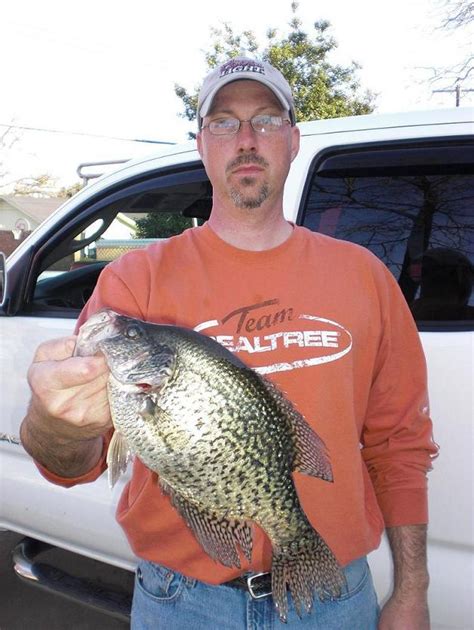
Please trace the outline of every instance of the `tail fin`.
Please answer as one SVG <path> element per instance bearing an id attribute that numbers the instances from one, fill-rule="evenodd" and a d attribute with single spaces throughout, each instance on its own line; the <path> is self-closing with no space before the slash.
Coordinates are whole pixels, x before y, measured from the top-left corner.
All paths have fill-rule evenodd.
<path id="1" fill-rule="evenodd" d="M 312 529 L 308 529 L 303 536 L 280 548 L 274 548 L 272 563 L 272 593 L 275 606 L 282 622 L 286 622 L 288 613 L 287 586 L 292 596 L 297 614 L 301 617 L 302 611 L 310 612 L 312 608 L 315 590 L 321 599 L 339 596 L 345 583 L 345 577 L 334 555 L 319 534 Z"/>

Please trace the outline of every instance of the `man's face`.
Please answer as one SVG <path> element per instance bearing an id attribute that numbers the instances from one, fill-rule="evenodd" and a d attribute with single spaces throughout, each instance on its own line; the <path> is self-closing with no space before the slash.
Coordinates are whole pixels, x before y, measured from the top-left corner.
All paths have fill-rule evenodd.
<path id="1" fill-rule="evenodd" d="M 215 204 L 231 200 L 235 207 L 251 209 L 258 208 L 267 200 L 272 203 L 281 203 L 283 188 L 291 162 L 297 154 L 299 146 L 299 130 L 285 122 L 278 131 L 264 135 L 256 132 L 249 123 L 242 123 L 237 134 L 226 136 L 213 136 L 208 128 L 203 128 L 197 137 L 198 149 L 213 187 Z M 267 114 L 288 117 L 288 113 L 283 111 L 279 102 L 272 92 L 262 84 L 251 80 L 239 80 L 224 86 L 215 97 L 212 110 L 204 120 L 204 125 L 208 125 L 211 121 L 222 118 L 236 118 L 240 120 L 250 120 L 254 115 Z"/>

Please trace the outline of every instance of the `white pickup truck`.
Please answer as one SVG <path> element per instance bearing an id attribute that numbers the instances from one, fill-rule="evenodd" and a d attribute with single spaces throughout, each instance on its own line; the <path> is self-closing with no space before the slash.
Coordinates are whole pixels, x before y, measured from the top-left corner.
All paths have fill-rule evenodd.
<path id="1" fill-rule="evenodd" d="M 474 531 L 473 521 L 474 331 L 473 263 L 474 259 L 474 145 L 473 110 L 457 109 L 394 115 L 375 115 L 303 123 L 301 150 L 291 169 L 284 200 L 286 217 L 297 224 L 366 246 L 381 258 L 397 279 L 416 320 L 428 362 L 431 406 L 436 438 L 442 449 L 429 478 L 430 498 L 429 560 L 431 576 L 430 601 L 433 629 L 473 629 Z M 36 556 L 48 543 L 130 570 L 136 562 L 113 515 L 124 480 L 111 493 L 104 476 L 93 484 L 66 489 L 46 483 L 24 451 L 19 440 L 19 426 L 30 398 L 25 376 L 36 345 L 47 339 L 72 333 L 78 313 L 88 299 L 103 266 L 129 248 L 145 246 L 148 240 L 137 239 L 138 227 L 155 223 L 155 239 L 207 218 L 211 201 L 211 188 L 193 143 L 170 147 L 146 159 L 130 161 L 84 188 L 46 220 L 6 261 L 1 257 L 0 366 L 1 379 L 0 450 L 0 527 L 26 535 L 24 543 L 16 550 L 14 562 L 16 572 L 39 583 L 53 581 L 45 563 L 38 564 Z M 390 588 L 390 559 L 385 543 L 369 557 L 379 594 L 382 600 Z M 56 587 L 79 597 L 88 589 L 77 578 L 54 573 Z M 126 616 L 129 600 L 117 603 Z"/>

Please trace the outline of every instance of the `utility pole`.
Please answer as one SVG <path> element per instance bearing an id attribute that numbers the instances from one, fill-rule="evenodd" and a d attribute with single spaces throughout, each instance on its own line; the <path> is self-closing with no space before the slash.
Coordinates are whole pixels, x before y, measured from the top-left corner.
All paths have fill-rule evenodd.
<path id="1" fill-rule="evenodd" d="M 455 92 L 456 98 L 456 107 L 459 107 L 460 105 L 461 96 L 461 92 L 474 92 L 474 89 L 461 89 L 461 85 L 459 81 L 457 81 L 455 87 L 451 89 L 443 89 L 433 90 L 432 93 L 438 93 L 443 92 L 450 93 Z"/>

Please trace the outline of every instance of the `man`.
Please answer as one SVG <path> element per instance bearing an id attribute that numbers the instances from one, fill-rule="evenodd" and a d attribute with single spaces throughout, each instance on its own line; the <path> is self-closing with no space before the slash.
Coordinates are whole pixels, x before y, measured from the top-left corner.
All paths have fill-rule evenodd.
<path id="1" fill-rule="evenodd" d="M 287 222 L 283 214 L 283 192 L 290 165 L 300 149 L 291 89 L 280 73 L 268 64 L 238 57 L 222 65 L 205 78 L 198 104 L 198 149 L 213 187 L 213 207 L 208 223 L 169 240 L 123 256 L 104 271 L 79 323 L 104 306 L 147 320 L 206 330 L 238 353 L 249 365 L 269 375 L 294 403 L 327 444 L 334 473 L 333 485 L 295 474 L 295 482 L 305 513 L 343 565 L 348 586 L 340 598 L 315 599 L 313 612 L 299 619 L 291 606 L 287 627 L 364 630 L 428 630 L 426 543 L 426 475 L 435 452 L 428 415 L 425 366 L 417 331 L 394 279 L 381 262 L 365 249 L 312 233 Z M 254 628 L 283 627 L 268 595 L 255 600 L 240 577 L 271 570 L 271 550 L 267 537 L 255 527 L 252 563 L 243 563 L 242 569 L 227 569 L 209 558 L 159 488 L 155 476 L 136 458 L 132 479 L 121 499 L 117 515 L 136 554 L 144 560 L 138 566 L 131 628 Z M 108 372 L 103 357 L 72 358 L 74 337 L 49 342 L 40 346 L 28 375 L 33 398 L 21 432 L 23 443 L 47 479 L 65 486 L 95 480 L 105 469 L 104 458 L 112 426 L 105 388 Z M 394 590 L 380 615 L 365 556 L 378 545 L 385 521 L 394 560 Z M 319 350 L 344 343 L 338 361 L 325 361 Z M 267 575 L 253 579 L 249 590 L 268 589 Z"/>

